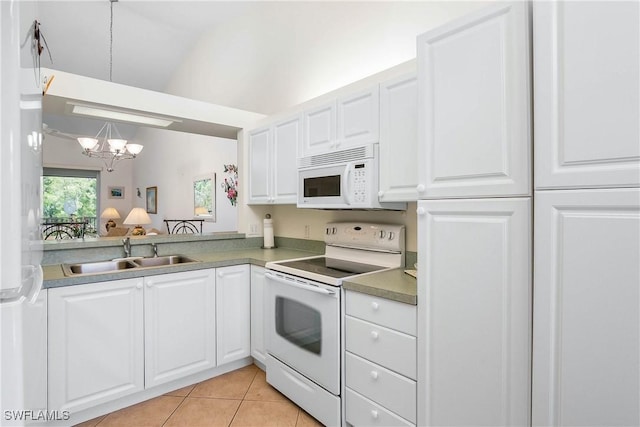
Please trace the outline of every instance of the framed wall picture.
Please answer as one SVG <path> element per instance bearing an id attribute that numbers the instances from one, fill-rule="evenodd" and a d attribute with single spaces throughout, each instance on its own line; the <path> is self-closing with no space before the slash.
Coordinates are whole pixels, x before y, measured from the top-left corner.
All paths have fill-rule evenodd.
<path id="1" fill-rule="evenodd" d="M 146 190 L 146 209 L 147 213 L 157 214 L 157 187 L 155 186 L 153 187 L 147 187 Z"/>
<path id="2" fill-rule="evenodd" d="M 125 187 L 123 186 L 109 186 L 108 189 L 108 198 L 113 199 L 124 199 L 125 191 Z"/>

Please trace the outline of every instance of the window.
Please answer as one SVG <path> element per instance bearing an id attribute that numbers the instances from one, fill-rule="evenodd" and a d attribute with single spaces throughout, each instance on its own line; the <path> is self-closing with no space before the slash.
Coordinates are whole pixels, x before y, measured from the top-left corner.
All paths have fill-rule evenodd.
<path id="1" fill-rule="evenodd" d="M 43 172 L 43 210 L 43 223 L 78 222 L 87 221 L 86 233 L 91 234 L 97 233 L 98 222 L 97 217 L 99 210 L 99 171 L 55 168 L 45 168 Z"/>

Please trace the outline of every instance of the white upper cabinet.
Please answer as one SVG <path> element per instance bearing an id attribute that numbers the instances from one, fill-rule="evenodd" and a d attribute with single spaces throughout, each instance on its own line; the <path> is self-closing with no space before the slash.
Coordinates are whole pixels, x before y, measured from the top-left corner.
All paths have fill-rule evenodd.
<path id="1" fill-rule="evenodd" d="M 380 84 L 380 151 L 379 198 L 380 202 L 415 201 L 418 197 L 416 187 L 418 183 L 418 163 L 415 156 L 418 148 L 417 135 L 417 75 L 413 73 Z"/>
<path id="2" fill-rule="evenodd" d="M 248 135 L 249 165 L 249 204 L 261 204 L 268 203 L 271 195 L 269 186 L 271 170 L 271 160 L 270 147 L 271 133 L 269 127 L 266 127 L 250 131 Z"/>
<path id="3" fill-rule="evenodd" d="M 375 143 L 379 141 L 379 94 L 378 85 L 370 89 L 339 98 L 337 101 L 337 131 L 335 149 L 340 150 L 352 147 Z"/>
<path id="4" fill-rule="evenodd" d="M 248 132 L 249 160 L 249 204 L 297 204 L 297 151 L 302 139 L 302 115 L 298 114 L 294 116 L 274 123 L 274 124 L 253 130 Z"/>
<path id="5" fill-rule="evenodd" d="M 459 19 L 419 36 L 417 40 L 418 60 L 418 123 L 420 183 L 418 189 L 420 198 L 514 196 L 531 195 L 531 82 L 529 5 L 525 2 L 497 4 Z"/>
<path id="6" fill-rule="evenodd" d="M 530 424 L 531 300 L 531 198 L 418 201 L 419 278 L 418 282 L 418 426 L 525 426 Z"/>
<path id="7" fill-rule="evenodd" d="M 540 191 L 535 193 L 535 268 L 532 411 L 532 425 L 540 426 L 638 426 L 640 422 L 640 189 L 592 189 L 576 190 Z"/>
<path id="8" fill-rule="evenodd" d="M 311 155 L 324 153 L 330 151 L 334 148 L 336 137 L 336 101 L 331 101 L 330 103 L 304 111 L 304 135 L 298 157 L 307 157 Z"/>
<path id="9" fill-rule="evenodd" d="M 216 366 L 216 308 L 215 269 L 200 270 L 152 276 L 144 278 L 145 288 L 144 298 L 145 332 L 145 387 L 150 387 L 177 379 L 193 373 L 199 372 Z"/>
<path id="10" fill-rule="evenodd" d="M 292 204 L 297 204 L 297 149 L 302 137 L 303 122 L 301 115 L 297 115 L 291 118 L 278 122 L 273 125 L 273 141 L 272 145 L 273 167 L 272 177 L 273 181 L 272 199 L 271 203 Z"/>
<path id="11" fill-rule="evenodd" d="M 304 111 L 304 135 L 298 155 L 304 157 L 375 143 L 379 141 L 379 90 L 377 84 L 375 87 L 343 96 L 316 107 Z"/>
<path id="12" fill-rule="evenodd" d="M 572 188 L 637 186 L 640 182 L 640 5 L 637 1 L 581 1 L 551 2 L 534 2 L 535 132 L 535 185 L 537 189 L 554 188 Z"/>

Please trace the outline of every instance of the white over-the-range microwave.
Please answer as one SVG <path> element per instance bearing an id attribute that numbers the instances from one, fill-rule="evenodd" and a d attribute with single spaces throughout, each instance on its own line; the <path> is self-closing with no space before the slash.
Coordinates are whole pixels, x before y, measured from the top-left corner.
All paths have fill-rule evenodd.
<path id="1" fill-rule="evenodd" d="M 378 198 L 379 184 L 379 151 L 378 144 L 368 145 L 301 158 L 298 162 L 298 200 L 297 207 L 302 208 L 329 209 L 375 209 L 406 210 L 406 203 L 380 203 Z"/>

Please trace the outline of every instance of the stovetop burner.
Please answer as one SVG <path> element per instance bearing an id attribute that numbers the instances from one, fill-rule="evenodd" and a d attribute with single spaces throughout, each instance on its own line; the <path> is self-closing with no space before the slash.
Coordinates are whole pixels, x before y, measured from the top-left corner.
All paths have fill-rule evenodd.
<path id="1" fill-rule="evenodd" d="M 343 278 L 359 274 L 372 272 L 385 269 L 386 267 L 361 263 L 339 259 L 323 257 L 305 259 L 282 262 L 278 263 L 283 266 L 297 269 L 303 271 L 327 276 L 335 278 Z"/>

